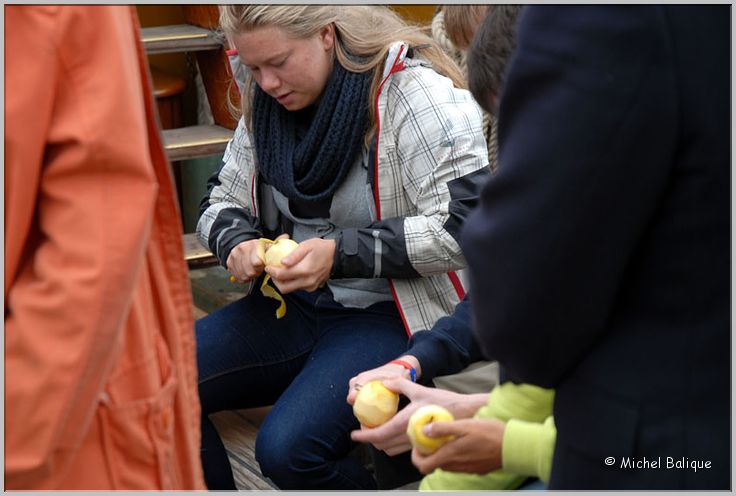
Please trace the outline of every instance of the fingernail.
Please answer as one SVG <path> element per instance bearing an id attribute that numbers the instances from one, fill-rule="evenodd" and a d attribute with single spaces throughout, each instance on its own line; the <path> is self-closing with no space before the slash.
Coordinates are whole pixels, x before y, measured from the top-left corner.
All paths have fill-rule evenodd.
<path id="1" fill-rule="evenodd" d="M 433 430 L 433 426 L 431 423 L 426 425 L 423 428 L 423 432 L 425 435 L 429 435 L 431 436 Z"/>

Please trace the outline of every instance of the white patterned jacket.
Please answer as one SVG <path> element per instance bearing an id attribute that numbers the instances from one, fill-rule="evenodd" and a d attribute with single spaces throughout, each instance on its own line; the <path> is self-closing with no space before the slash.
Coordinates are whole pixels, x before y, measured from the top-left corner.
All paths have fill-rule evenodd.
<path id="1" fill-rule="evenodd" d="M 408 46 L 397 42 L 390 48 L 375 106 L 377 121 L 371 176 L 377 220 L 365 228 L 345 228 L 337 236 L 332 278 L 386 277 L 408 333 L 430 329 L 438 319 L 453 312 L 455 305 L 463 298 L 465 290 L 457 271 L 466 265 L 458 242 L 462 225 L 469 212 L 477 204 L 480 187 L 490 176 L 481 110 L 468 91 L 455 88 L 449 79 L 438 74 L 423 60 L 407 57 Z M 278 230 L 278 213 L 270 198 L 260 187 L 254 143 L 241 118 L 234 135 L 227 147 L 222 168 L 210 178 L 207 195 L 201 203 L 197 234 L 200 241 L 212 250 L 224 267 L 231 249 L 241 242 Z"/>

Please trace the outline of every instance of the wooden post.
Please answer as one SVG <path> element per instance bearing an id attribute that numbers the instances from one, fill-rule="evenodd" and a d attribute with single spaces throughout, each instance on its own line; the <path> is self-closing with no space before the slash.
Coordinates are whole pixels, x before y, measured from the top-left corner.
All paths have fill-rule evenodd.
<path id="1" fill-rule="evenodd" d="M 236 108 L 240 108 L 240 98 L 237 87 L 232 79 L 232 75 L 225 49 L 220 50 L 202 51 L 196 52 L 197 62 L 215 123 L 226 128 L 235 129 L 237 121 L 232 115 L 228 101 L 228 95 L 231 102 Z M 214 30 L 218 29 L 219 19 L 219 13 L 217 5 L 183 5 L 185 18 L 187 23 L 208 29 Z"/>

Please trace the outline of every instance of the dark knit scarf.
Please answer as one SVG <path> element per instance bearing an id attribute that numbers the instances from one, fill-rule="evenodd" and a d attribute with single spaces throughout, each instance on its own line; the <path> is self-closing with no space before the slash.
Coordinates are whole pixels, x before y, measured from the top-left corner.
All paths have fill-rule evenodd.
<path id="1" fill-rule="evenodd" d="M 358 73 L 349 72 L 336 60 L 315 114 L 303 139 L 297 139 L 297 120 L 294 112 L 290 112 L 256 85 L 253 106 L 253 131 L 260 172 L 270 184 L 291 200 L 318 201 L 330 198 L 346 177 L 362 146 L 368 125 L 368 103 L 372 72 Z"/>

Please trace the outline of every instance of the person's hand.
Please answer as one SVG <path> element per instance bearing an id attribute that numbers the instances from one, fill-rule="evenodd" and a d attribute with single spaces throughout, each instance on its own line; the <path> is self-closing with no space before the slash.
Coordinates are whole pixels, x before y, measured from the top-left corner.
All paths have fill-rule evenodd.
<path id="1" fill-rule="evenodd" d="M 412 462 L 422 474 L 428 474 L 438 468 L 448 471 L 477 474 L 484 474 L 502 468 L 502 445 L 505 428 L 505 423 L 499 420 L 491 419 L 463 419 L 450 422 L 442 422 L 430 423 L 423 428 L 426 435 L 430 437 L 439 437 L 449 435 L 456 437 L 443 445 L 437 451 L 429 455 L 423 455 L 415 449 L 412 450 Z"/>
<path id="2" fill-rule="evenodd" d="M 329 279 L 333 264 L 336 242 L 332 240 L 327 240 L 319 238 L 312 238 L 301 242 L 287 257 L 281 261 L 285 268 L 269 266 L 265 269 L 280 292 L 286 294 L 301 289 L 311 292 L 319 288 Z"/>
<path id="3" fill-rule="evenodd" d="M 227 268 L 230 274 L 240 281 L 246 282 L 256 278 L 264 271 L 264 264 L 258 255 L 257 248 L 259 241 L 257 238 L 239 243 L 231 251 L 227 260 Z"/>
<path id="4" fill-rule="evenodd" d="M 409 417 L 420 407 L 427 404 L 435 404 L 445 407 L 457 418 L 464 418 L 472 415 L 483 402 L 487 395 L 465 395 L 444 390 L 422 386 L 403 378 L 395 378 L 381 381 L 386 387 L 409 398 L 411 402 L 386 423 L 374 428 L 368 428 L 362 425 L 360 430 L 351 431 L 351 438 L 355 441 L 373 444 L 375 448 L 383 451 L 390 456 L 396 455 L 411 450 L 411 445 L 406 433 Z"/>
<path id="5" fill-rule="evenodd" d="M 347 398 L 348 404 L 353 405 L 358 391 L 358 385 L 362 386 L 374 380 L 380 380 L 396 378 L 409 378 L 410 374 L 408 370 L 401 365 L 394 363 L 388 363 L 381 366 L 360 373 L 349 380 L 349 390 Z M 416 358 L 409 358 L 405 356 L 401 358 L 413 364 L 415 369 L 419 374 L 419 367 Z"/>

